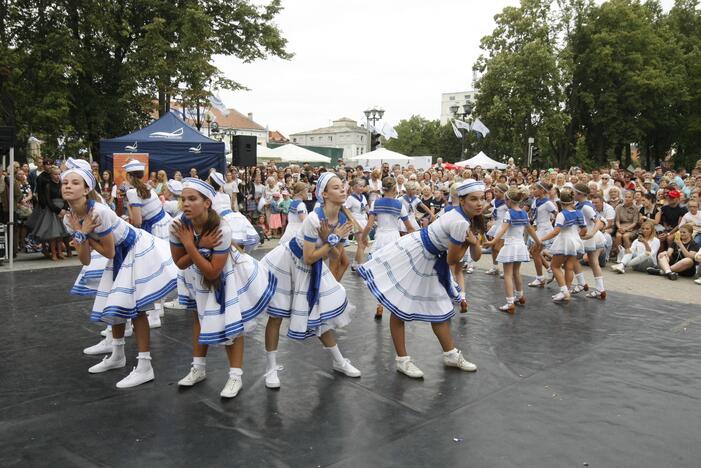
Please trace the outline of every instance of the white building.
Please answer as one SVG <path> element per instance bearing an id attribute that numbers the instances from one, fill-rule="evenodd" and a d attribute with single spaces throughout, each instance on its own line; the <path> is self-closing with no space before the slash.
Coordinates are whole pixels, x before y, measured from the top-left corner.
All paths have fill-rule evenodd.
<path id="1" fill-rule="evenodd" d="M 315 146 L 322 147 L 343 148 L 343 160 L 366 153 L 368 145 L 368 132 L 364 127 L 360 127 L 355 120 L 344 117 L 332 122 L 332 126 L 291 134 L 289 136 L 290 141 L 295 144 L 305 146 Z"/>
<path id="2" fill-rule="evenodd" d="M 467 90 L 467 91 L 447 93 L 442 93 L 441 104 L 440 122 L 442 126 L 448 123 L 450 119 L 454 117 L 453 113 L 450 108 L 453 106 L 459 106 L 458 114 L 464 112 L 464 105 L 469 99 L 474 105 L 476 98 L 477 91 L 473 90 Z"/>

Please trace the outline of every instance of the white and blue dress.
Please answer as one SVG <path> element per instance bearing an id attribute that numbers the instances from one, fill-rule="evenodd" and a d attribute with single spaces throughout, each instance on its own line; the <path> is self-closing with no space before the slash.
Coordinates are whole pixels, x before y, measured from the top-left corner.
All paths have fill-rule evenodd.
<path id="1" fill-rule="evenodd" d="M 291 239 L 295 237 L 301 228 L 303 221 L 302 217 L 307 215 L 307 209 L 304 201 L 295 198 L 290 205 L 288 215 L 288 222 L 283 235 L 280 240 L 280 244 L 288 242 Z"/>
<path id="2" fill-rule="evenodd" d="M 231 209 L 231 200 L 230 196 L 222 192 L 217 192 L 212 207 L 229 226 L 231 231 L 231 238 L 233 243 L 241 247 L 246 253 L 250 253 L 259 245 L 260 241 L 259 235 L 248 219 L 239 212 L 236 212 Z"/>
<path id="3" fill-rule="evenodd" d="M 125 193 L 130 207 L 140 207 L 142 220 L 141 229 L 160 239 L 167 240 L 170 234 L 169 229 L 170 223 L 172 219 L 170 215 L 166 213 L 158 196 L 154 190 L 150 190 L 150 195 L 148 199 L 142 199 L 138 194 L 136 188 L 131 188 Z"/>
<path id="4" fill-rule="evenodd" d="M 400 238 L 399 225 L 408 219 L 408 213 L 402 202 L 398 199 L 383 197 L 375 200 L 371 209 L 370 214 L 375 216 L 376 230 L 373 245 L 367 257 L 372 257 L 373 253 L 378 251 L 385 246 L 393 243 Z"/>
<path id="5" fill-rule="evenodd" d="M 465 242 L 470 225 L 469 218 L 459 206 L 441 216 L 427 227 L 400 238 L 373 254 L 372 259 L 360 266 L 358 272 L 380 304 L 401 320 L 409 321 L 444 322 L 455 314 L 454 303 L 460 300 L 459 292 L 450 272 L 446 257 L 450 245 L 459 245 Z"/>
<path id="6" fill-rule="evenodd" d="M 350 322 L 347 297 L 345 289 L 335 278 L 329 269 L 326 261 L 319 260 L 312 265 L 307 265 L 303 259 L 304 241 L 313 242 L 319 248 L 325 241 L 319 238 L 320 221 L 326 218 L 322 208 L 317 208 L 305 218 L 297 235 L 288 242 L 280 244 L 261 260 L 261 266 L 275 276 L 278 282 L 278 290 L 268 307 L 267 313 L 272 317 L 290 318 L 288 337 L 300 340 L 313 336 L 320 336 L 328 330 L 344 327 Z M 343 213 L 339 212 L 338 226 L 347 221 Z"/>
<path id="7" fill-rule="evenodd" d="M 350 212 L 354 219 L 360 227 L 360 230 L 364 229 L 368 221 L 368 216 L 367 212 L 368 204 L 364 195 L 353 192 L 348 196 L 344 205 Z"/>
<path id="8" fill-rule="evenodd" d="M 582 213 L 587 229 L 587 233 L 590 234 L 596 229 L 596 224 L 599 218 L 598 214 L 590 201 L 578 202 L 575 208 Z M 606 239 L 604 235 L 600 230 L 597 230 L 592 237 L 583 241 L 584 249 L 585 252 L 593 252 L 599 249 L 604 249 L 606 246 Z"/>
<path id="9" fill-rule="evenodd" d="M 505 200 L 494 199 L 491 201 L 492 209 L 492 215 L 494 222 L 491 228 L 487 231 L 486 236 L 493 238 L 498 230 L 501 226 L 505 215 L 508 210 L 508 206 L 506 205 Z"/>
<path id="10" fill-rule="evenodd" d="M 421 202 L 420 198 L 417 196 L 410 197 L 405 194 L 398 198 L 406 211 L 409 221 L 415 230 L 421 229 L 416 219 L 417 208 Z M 406 227 L 403 222 L 399 222 L 398 224 L 400 232 L 404 233 L 407 232 Z"/>
<path id="11" fill-rule="evenodd" d="M 584 254 L 584 245 L 579 234 L 580 229 L 587 226 L 580 210 L 569 210 L 565 209 L 556 216 L 555 223 L 555 227 L 560 228 L 560 232 L 555 238 L 549 250 L 552 255 L 571 256 L 578 256 Z"/>
<path id="12" fill-rule="evenodd" d="M 522 210 L 508 209 L 503 219 L 502 224 L 508 224 L 509 226 L 502 238 L 504 245 L 500 250 L 496 260 L 499 264 L 528 262 L 530 259 L 529 251 L 524 239 L 524 232 L 530 221 L 527 213 Z"/>
<path id="13" fill-rule="evenodd" d="M 99 220 L 99 225 L 87 236 L 96 239 L 113 234 L 115 241 L 115 255 L 113 259 L 108 258 L 97 285 L 97 290 L 93 291 L 95 278 L 89 273 L 98 269 L 88 269 L 84 274 L 88 282 L 74 286 L 72 292 L 83 295 L 96 295 L 91 314 L 91 320 L 104 322 L 111 325 L 121 323 L 134 318 L 141 312 L 152 309 L 153 303 L 165 297 L 176 288 L 177 269 L 171 257 L 156 245 L 159 240 L 144 230 L 132 227 L 106 205 L 88 201 L 89 215 Z M 70 226 L 66 215 L 64 223 L 70 234 L 74 232 Z M 91 254 L 91 265 L 95 256 Z"/>
<path id="14" fill-rule="evenodd" d="M 533 213 L 533 219 L 536 229 L 537 237 L 542 238 L 543 237 L 553 230 L 551 218 L 552 215 L 557 215 L 558 211 L 557 206 L 549 198 L 542 198 L 534 200 L 531 206 L 531 213 Z M 544 243 L 544 248 L 549 248 L 552 244 L 553 240 L 551 239 Z M 533 240 L 529 238 L 528 244 L 532 246 Z"/>
<path id="15" fill-rule="evenodd" d="M 219 244 L 212 249 L 198 249 L 206 259 L 215 254 L 227 254 L 227 260 L 220 275 L 218 288 L 213 289 L 204 284 L 202 273 L 194 263 L 178 273 L 177 280 L 179 303 L 197 311 L 201 328 L 198 342 L 205 345 L 216 344 L 230 344 L 236 336 L 252 331 L 255 327 L 256 317 L 265 310 L 275 293 L 277 281 L 275 277 L 264 270 L 254 258 L 232 247 L 232 232 L 227 222 L 222 222 L 219 227 L 222 236 Z M 182 246 L 177 237 L 171 233 L 169 242 L 178 247 Z M 177 220 L 187 224 L 191 222 L 182 214 Z M 195 238 L 196 244 L 199 239 L 197 234 Z"/>

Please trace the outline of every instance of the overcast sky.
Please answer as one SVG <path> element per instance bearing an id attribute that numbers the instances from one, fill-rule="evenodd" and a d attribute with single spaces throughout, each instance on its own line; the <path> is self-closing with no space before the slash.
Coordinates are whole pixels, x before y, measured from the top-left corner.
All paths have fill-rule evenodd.
<path id="1" fill-rule="evenodd" d="M 295 56 L 289 62 L 275 58 L 248 64 L 226 57 L 217 57 L 214 62 L 227 76 L 247 86 L 251 91 L 222 92 L 221 97 L 225 104 L 245 114 L 251 112 L 258 123 L 286 134 L 328 126 L 336 118 L 349 117 L 364 123 L 363 110 L 375 104 L 385 109 L 385 120 L 393 124 L 414 114 L 433 119 L 439 118 L 441 93 L 471 89 L 473 63 L 480 54 L 479 44 L 481 37 L 490 33 L 494 27 L 493 16 L 506 6 L 519 4 L 518 0 L 352 0 L 283 0 L 284 9 L 276 21 Z M 664 7 L 669 8 L 674 0 L 662 0 Z"/>

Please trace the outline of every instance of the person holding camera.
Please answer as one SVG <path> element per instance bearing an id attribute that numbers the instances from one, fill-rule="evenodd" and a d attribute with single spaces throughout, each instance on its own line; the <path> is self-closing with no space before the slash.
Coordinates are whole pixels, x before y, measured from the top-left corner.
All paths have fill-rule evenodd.
<path id="1" fill-rule="evenodd" d="M 657 267 L 657 257 L 660 247 L 660 242 L 655 233 L 654 224 L 651 220 L 646 220 L 641 225 L 640 232 L 629 248 L 625 250 L 620 262 L 611 266 L 611 270 L 620 274 L 625 273 L 626 267 L 630 266 L 636 271 L 645 272 L 648 267 Z"/>
<path id="2" fill-rule="evenodd" d="M 685 224 L 680 227 L 678 231 L 674 235 L 674 239 L 671 246 L 665 251 L 661 252 L 658 256 L 658 268 L 651 267 L 646 269 L 648 274 L 657 275 L 663 275 L 672 280 L 676 280 L 678 276 L 693 277 L 695 273 L 695 260 L 696 256 L 699 251 L 699 246 L 692 240 L 693 225 L 689 224 Z"/>

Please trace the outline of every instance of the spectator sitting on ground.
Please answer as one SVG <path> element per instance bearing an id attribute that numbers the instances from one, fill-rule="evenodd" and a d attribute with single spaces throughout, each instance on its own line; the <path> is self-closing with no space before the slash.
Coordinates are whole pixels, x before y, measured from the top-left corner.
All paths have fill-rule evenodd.
<path id="1" fill-rule="evenodd" d="M 680 227 L 678 232 L 675 235 L 671 246 L 665 251 L 658 254 L 658 268 L 652 267 L 647 268 L 647 273 L 654 275 L 663 275 L 672 280 L 676 280 L 679 275 L 687 277 L 693 277 L 695 273 L 695 256 L 699 252 L 699 248 L 692 239 L 693 225 L 687 224 Z"/>
<path id="2" fill-rule="evenodd" d="M 625 250 L 620 262 L 611 266 L 612 271 L 623 274 L 627 266 L 631 266 L 635 271 L 644 272 L 650 267 L 657 267 L 657 257 L 660 246 L 660 242 L 656 235 L 653 222 L 649 220 L 643 222 L 638 237 L 633 242 L 630 248 Z"/>
<path id="3" fill-rule="evenodd" d="M 662 244 L 662 248 L 666 248 L 671 245 L 667 241 L 668 235 L 679 226 L 682 218 L 687 211 L 684 207 L 680 206 L 681 193 L 675 190 L 670 190 L 666 196 L 666 204 L 661 209 L 661 223 L 663 227 L 663 231 L 658 235 Z"/>

